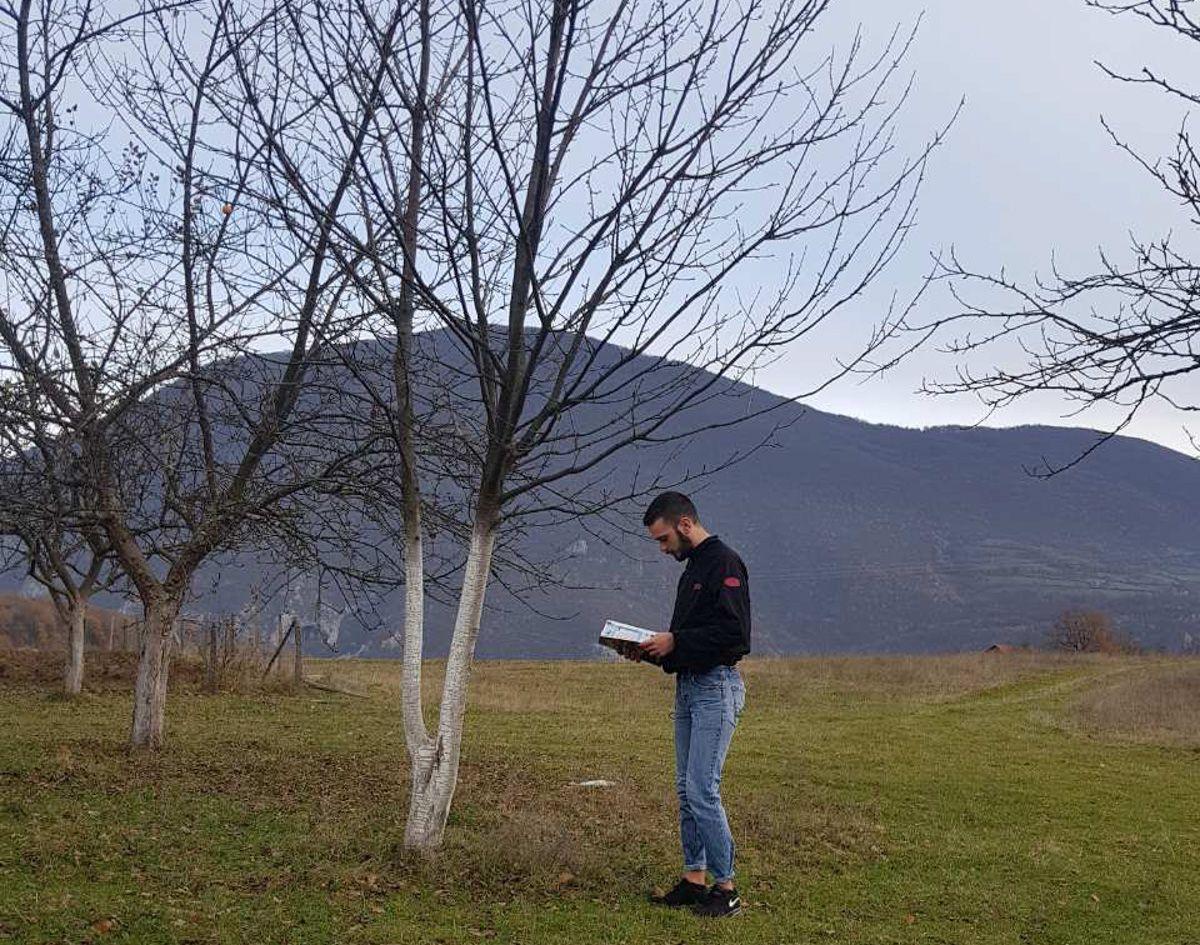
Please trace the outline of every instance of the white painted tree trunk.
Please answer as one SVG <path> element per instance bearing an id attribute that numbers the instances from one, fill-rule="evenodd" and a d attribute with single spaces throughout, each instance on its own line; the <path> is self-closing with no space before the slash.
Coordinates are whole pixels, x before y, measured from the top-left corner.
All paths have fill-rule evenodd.
<path id="1" fill-rule="evenodd" d="M 85 601 L 75 599 L 71 604 L 68 632 L 67 660 L 65 668 L 64 687 L 65 693 L 71 696 L 78 695 L 81 691 L 84 672 L 84 652 L 87 606 Z"/>
<path id="2" fill-rule="evenodd" d="M 430 739 L 425 725 L 421 696 L 424 624 L 423 620 L 424 588 L 423 549 L 421 534 L 420 510 L 418 506 L 408 512 L 404 557 L 405 581 L 405 606 L 401 694 L 403 723 L 411 768 L 415 773 L 420 750 Z"/>
<path id="3" fill-rule="evenodd" d="M 447 665 L 437 733 L 418 747 L 413 757 L 410 803 L 405 835 L 405 847 L 428 854 L 440 848 L 457 781 L 463 725 L 471 666 L 478 633 L 496 534 L 496 520 L 489 517 L 478 519 L 473 529 Z M 406 699 L 411 698 L 412 692 L 405 692 Z"/>
<path id="4" fill-rule="evenodd" d="M 135 692 L 131 745 L 136 748 L 159 749 L 163 743 L 169 662 L 174 622 L 178 614 L 180 602 L 167 600 L 146 609 Z"/>

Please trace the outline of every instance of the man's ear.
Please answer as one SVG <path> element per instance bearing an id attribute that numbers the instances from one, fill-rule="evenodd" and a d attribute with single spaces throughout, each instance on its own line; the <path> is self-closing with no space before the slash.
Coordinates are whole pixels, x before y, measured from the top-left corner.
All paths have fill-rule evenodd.
<path id="1" fill-rule="evenodd" d="M 685 535 L 689 535 L 695 524 L 693 520 L 688 516 L 681 516 L 676 525 L 677 530 L 681 532 Z"/>

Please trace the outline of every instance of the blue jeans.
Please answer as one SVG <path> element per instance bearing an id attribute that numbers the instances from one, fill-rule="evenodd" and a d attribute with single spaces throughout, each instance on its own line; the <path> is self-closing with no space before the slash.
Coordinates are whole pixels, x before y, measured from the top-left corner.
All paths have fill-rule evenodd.
<path id="1" fill-rule="evenodd" d="M 676 760 L 676 787 L 679 800 L 680 832 L 685 871 L 709 870 L 717 883 L 733 879 L 735 847 L 719 792 L 722 769 L 737 721 L 745 703 L 745 688 L 737 668 L 723 665 L 703 673 L 680 671 L 677 675 L 674 716 Z"/>

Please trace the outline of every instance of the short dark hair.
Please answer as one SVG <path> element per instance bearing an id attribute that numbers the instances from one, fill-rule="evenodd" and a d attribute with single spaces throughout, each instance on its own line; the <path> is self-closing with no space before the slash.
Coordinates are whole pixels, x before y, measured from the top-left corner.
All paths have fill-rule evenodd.
<path id="1" fill-rule="evenodd" d="M 700 521 L 696 507 L 689 497 L 679 492 L 669 491 L 659 495 L 652 501 L 647 509 L 643 518 L 643 524 L 648 527 L 661 518 L 673 526 L 683 517 L 687 517 L 696 523 Z"/>

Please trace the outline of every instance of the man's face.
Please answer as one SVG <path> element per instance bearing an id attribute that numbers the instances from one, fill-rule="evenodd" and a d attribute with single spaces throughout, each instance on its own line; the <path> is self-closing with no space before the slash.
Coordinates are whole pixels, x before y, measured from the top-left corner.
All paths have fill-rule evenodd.
<path id="1" fill-rule="evenodd" d="M 660 551 L 671 556 L 680 561 L 684 560 L 688 551 L 693 547 L 693 542 L 689 536 L 692 526 L 691 520 L 683 516 L 678 522 L 673 524 L 662 518 L 655 520 L 648 528 L 649 536 L 658 544 Z"/>

